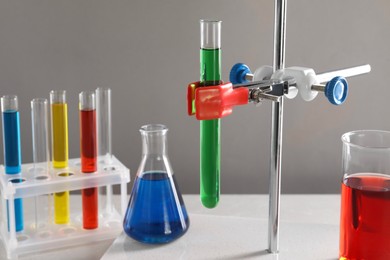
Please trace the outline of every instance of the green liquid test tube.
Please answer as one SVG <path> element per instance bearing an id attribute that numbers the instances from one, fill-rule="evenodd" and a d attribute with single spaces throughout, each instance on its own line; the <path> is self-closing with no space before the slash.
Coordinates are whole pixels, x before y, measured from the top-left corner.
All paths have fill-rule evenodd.
<path id="1" fill-rule="evenodd" d="M 200 121 L 200 192 L 202 204 L 208 208 L 213 208 L 218 204 L 220 192 L 220 158 L 221 150 L 220 146 L 221 136 L 221 119 L 214 119 L 212 120 L 204 120 Z M 200 86 L 210 86 L 222 84 L 221 77 L 221 36 L 221 21 L 200 20 L 201 30 L 200 70 Z"/>

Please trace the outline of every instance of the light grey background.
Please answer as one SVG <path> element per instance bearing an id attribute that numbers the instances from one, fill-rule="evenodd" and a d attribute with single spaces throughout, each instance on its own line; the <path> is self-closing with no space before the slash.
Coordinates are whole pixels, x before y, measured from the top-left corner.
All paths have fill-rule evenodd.
<path id="1" fill-rule="evenodd" d="M 31 144 L 30 99 L 37 97 L 48 97 L 50 89 L 64 89 L 68 90 L 69 116 L 70 158 L 79 157 L 78 92 L 100 86 L 111 87 L 113 91 L 113 150 L 115 155 L 131 169 L 134 178 L 141 156 L 141 142 L 138 130 L 141 125 L 149 123 L 163 123 L 169 127 L 169 156 L 182 193 L 197 193 L 199 188 L 199 123 L 186 115 L 186 84 L 199 79 L 199 18 L 222 19 L 223 77 L 227 81 L 231 66 L 238 61 L 244 62 L 254 69 L 263 65 L 272 65 L 273 31 L 273 0 L 246 0 L 242 1 L 226 0 L 205 1 L 175 0 L 154 1 L 142 0 L 123 1 L 85 0 L 53 0 L 11 1 L 0 1 L 0 95 L 17 94 L 20 100 L 23 154 L 23 162 L 32 162 Z M 368 63 L 372 64 L 372 72 L 368 75 L 350 79 L 350 95 L 346 103 L 340 107 L 332 106 L 320 94 L 313 102 L 305 102 L 300 97 L 285 101 L 282 191 L 286 193 L 338 193 L 341 176 L 341 135 L 345 132 L 358 129 L 390 129 L 388 80 L 390 69 L 390 15 L 390 2 L 385 0 L 364 1 L 350 0 L 289 0 L 288 7 L 286 65 L 311 67 L 320 72 Z M 223 193 L 268 193 L 271 105 L 266 101 L 261 107 L 251 105 L 237 108 L 232 115 L 222 120 L 222 163 L 221 188 Z"/>

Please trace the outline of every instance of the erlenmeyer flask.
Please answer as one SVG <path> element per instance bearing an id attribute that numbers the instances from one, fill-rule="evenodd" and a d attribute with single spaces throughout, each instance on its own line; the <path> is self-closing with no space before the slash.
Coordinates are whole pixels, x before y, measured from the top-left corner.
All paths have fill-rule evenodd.
<path id="1" fill-rule="evenodd" d="M 123 225 L 127 235 L 140 242 L 153 244 L 166 243 L 170 242 L 180 237 L 188 230 L 189 224 L 189 220 L 186 209 L 179 190 L 168 158 L 167 149 L 167 133 L 168 129 L 164 125 L 154 124 L 142 126 L 140 130 L 142 138 L 142 158 L 133 187 Z"/>

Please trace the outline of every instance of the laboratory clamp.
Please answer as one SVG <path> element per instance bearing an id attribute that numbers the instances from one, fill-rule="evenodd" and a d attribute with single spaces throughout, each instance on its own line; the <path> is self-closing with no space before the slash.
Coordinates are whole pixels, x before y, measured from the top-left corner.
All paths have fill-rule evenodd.
<path id="1" fill-rule="evenodd" d="M 321 92 L 331 105 L 337 106 L 344 103 L 348 95 L 349 88 L 346 78 L 371 72 L 370 64 L 322 73 L 317 73 L 312 68 L 295 66 L 285 68 L 285 49 L 287 0 L 275 0 L 275 8 L 273 66 L 262 66 L 256 69 L 253 73 L 248 66 L 242 63 L 235 64 L 231 69 L 229 77 L 230 82 L 223 82 L 221 75 L 221 20 L 200 20 L 200 80 L 189 84 L 187 88 L 187 113 L 200 121 L 200 198 L 203 205 L 208 208 L 215 208 L 219 201 L 220 192 L 221 130 L 221 118 L 231 115 L 235 105 L 260 104 L 268 101 L 272 102 L 271 137 L 269 183 L 269 212 L 268 235 L 268 251 L 276 254 L 279 250 L 280 191 L 281 183 L 283 112 L 284 98 L 293 99 L 299 95 L 304 101 L 313 101 Z"/>

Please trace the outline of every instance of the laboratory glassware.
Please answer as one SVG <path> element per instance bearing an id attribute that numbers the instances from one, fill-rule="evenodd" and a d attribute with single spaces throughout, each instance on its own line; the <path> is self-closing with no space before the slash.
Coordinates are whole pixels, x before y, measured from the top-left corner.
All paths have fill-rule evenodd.
<path id="1" fill-rule="evenodd" d="M 97 172 L 97 152 L 96 119 L 96 110 L 95 91 L 84 91 L 79 94 L 80 124 L 80 139 L 81 161 L 81 172 L 87 174 Z M 94 229 L 98 227 L 98 187 L 93 187 L 82 190 L 82 200 L 83 222 L 83 227 L 86 229 Z"/>
<path id="2" fill-rule="evenodd" d="M 59 176 L 65 169 L 50 168 L 50 178 L 42 180 L 37 180 L 34 171 L 34 163 L 22 164 L 22 170 L 21 174 L 11 175 L 4 173 L 4 167 L 0 167 L 1 174 L 0 177 L 0 209 L 1 213 L 0 220 L 0 227 L 1 247 L 4 247 L 4 253 L 1 255 L 0 259 L 17 259 L 17 256 L 24 255 L 34 255 L 35 252 L 51 251 L 62 248 L 69 248 L 77 246 L 96 243 L 100 241 L 105 241 L 112 240 L 119 236 L 123 229 L 122 223 L 127 207 L 128 200 L 127 195 L 127 184 L 130 180 L 130 174 L 129 169 L 113 156 L 112 166 L 116 169 L 110 172 L 102 170 L 92 174 L 86 174 L 81 172 L 80 163 L 80 158 L 69 159 L 69 167 L 73 175 L 67 179 Z M 113 203 L 113 212 L 110 214 L 103 214 L 103 218 L 99 218 L 99 228 L 90 230 L 84 229 L 82 223 L 81 198 L 79 203 L 71 204 L 71 217 L 69 223 L 64 225 L 58 225 L 53 223 L 52 212 L 54 207 L 51 207 L 50 221 L 46 222 L 45 226 L 40 225 L 37 230 L 35 227 L 34 210 L 34 198 L 68 190 L 80 191 L 92 187 L 104 186 L 102 185 L 114 185 L 119 188 L 118 205 Z M 14 202 L 15 198 L 23 198 L 24 212 L 24 230 L 21 232 L 15 232 L 15 217 Z M 23 182 L 10 185 L 9 181 L 22 175 Z M 9 219 L 7 220 L 7 200 L 9 205 Z M 9 222 L 10 229 L 7 231 L 7 221 Z M 30 201 L 32 205 L 26 205 Z M 54 201 L 51 199 L 51 206 Z"/>
<path id="3" fill-rule="evenodd" d="M 204 206 L 210 208 L 214 208 L 217 204 L 219 200 L 220 190 L 220 179 L 221 127 L 221 119 L 213 119 L 209 120 L 200 120 L 200 190 L 201 200 Z M 200 86 L 204 87 L 218 85 L 222 83 L 221 78 L 221 21 L 201 20 L 200 25 Z"/>
<path id="4" fill-rule="evenodd" d="M 42 176 L 41 179 L 45 179 L 49 177 L 50 164 L 49 143 L 49 136 L 48 113 L 48 103 L 47 99 L 41 98 L 36 98 L 31 101 L 31 109 L 32 131 L 33 157 L 34 167 L 34 171 L 36 178 Z"/>
<path id="5" fill-rule="evenodd" d="M 48 112 L 48 103 L 47 99 L 41 98 L 36 98 L 31 101 L 32 136 L 33 168 L 32 167 L 36 181 L 43 181 L 49 179 L 50 168 L 49 139 Z M 35 226 L 37 229 L 45 226 L 51 218 L 51 194 L 47 194 L 35 197 Z"/>
<path id="6" fill-rule="evenodd" d="M 111 108 L 111 89 L 109 88 L 100 87 L 96 89 L 96 99 L 97 129 L 98 159 L 101 164 L 98 165 L 103 165 L 103 170 L 110 171 L 115 169 L 112 164 L 112 139 Z M 105 209 L 98 209 L 101 211 L 110 214 L 113 212 L 112 195 L 113 193 L 111 184 L 100 188 L 100 192 L 104 194 L 104 188 L 105 190 L 105 195 L 99 198 L 100 202 L 99 205 L 104 205 L 100 199 L 105 199 Z"/>
<path id="7" fill-rule="evenodd" d="M 112 146 L 111 137 L 112 139 L 111 130 L 111 88 L 104 88 L 100 87 L 96 89 L 96 106 L 97 116 L 100 120 L 97 120 L 98 144 L 98 152 L 99 160 L 102 160 L 106 164 L 112 163 Z"/>
<path id="8" fill-rule="evenodd" d="M 167 129 L 165 125 L 153 124 L 141 126 L 140 132 L 142 137 L 142 158 L 133 187 L 123 225 L 127 235 L 140 242 L 152 244 L 168 243 L 180 237 L 188 230 L 189 224 L 189 218 L 181 194 L 179 190 L 168 158 L 167 147 Z"/>
<path id="9" fill-rule="evenodd" d="M 1 98 L 2 123 L 3 129 L 4 166 L 6 174 L 17 174 L 21 173 L 21 150 L 20 127 L 20 122 L 18 106 L 18 100 L 17 96 L 13 95 L 6 95 Z M 23 202 L 20 198 L 14 200 L 15 226 L 16 232 L 24 230 L 23 207 Z M 20 177 L 10 180 L 14 183 L 19 183 L 24 181 Z M 9 205 L 7 201 L 7 211 L 12 210 L 12 206 L 9 210 Z M 8 229 L 12 228 L 9 223 L 11 223 L 8 220 Z M 7 215 L 9 220 L 9 212 Z"/>
<path id="10" fill-rule="evenodd" d="M 52 140 L 52 152 L 53 154 L 52 159 L 54 168 L 66 168 L 68 165 L 68 122 L 67 113 L 66 90 L 53 90 L 50 92 L 51 114 Z M 70 218 L 69 199 L 69 191 L 63 191 L 65 192 L 54 193 L 54 219 L 56 224 L 64 224 L 68 223 Z M 65 176 L 69 173 L 65 172 L 61 176 Z"/>
<path id="11" fill-rule="evenodd" d="M 361 130 L 347 133 L 342 136 L 343 148 L 342 156 L 343 168 L 341 209 L 340 230 L 340 248 L 339 255 L 340 259 L 390 259 L 390 253 L 389 249 L 390 239 L 390 226 L 389 222 L 390 216 L 390 132 L 374 130 Z"/>

